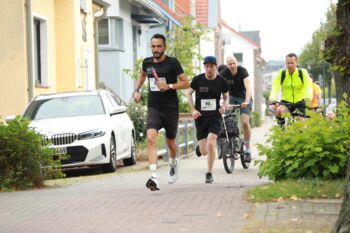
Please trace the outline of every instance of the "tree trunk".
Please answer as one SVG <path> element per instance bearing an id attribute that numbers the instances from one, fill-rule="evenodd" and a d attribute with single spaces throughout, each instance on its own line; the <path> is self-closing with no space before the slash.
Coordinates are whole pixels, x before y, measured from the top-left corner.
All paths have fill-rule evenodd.
<path id="1" fill-rule="evenodd" d="M 350 161 L 348 158 L 347 169 L 348 172 L 347 177 L 347 184 L 345 187 L 344 198 L 339 216 L 332 230 L 332 233 L 349 233 L 350 231 L 350 171 L 349 173 L 350 167 Z"/>
<path id="2" fill-rule="evenodd" d="M 337 95 L 337 99 L 338 103 L 343 99 L 343 94 L 345 93 L 348 95 L 346 101 L 350 107 L 350 104 L 350 44 L 350 0 L 339 0 L 337 6 L 336 14 L 337 20 L 334 36 L 331 36 L 327 38 L 325 45 L 326 48 L 325 57 L 328 62 L 332 64 L 332 66 L 337 68 L 338 72 L 335 73 L 335 82 Z"/>
<path id="3" fill-rule="evenodd" d="M 341 103 L 339 102 L 344 99 L 344 94 L 347 94 L 347 103 L 349 107 L 350 105 L 350 77 L 346 77 L 338 72 L 335 72 L 334 76 L 335 80 L 336 94 L 337 103 Z M 348 67 L 347 69 L 349 69 Z"/>
<path id="4" fill-rule="evenodd" d="M 350 106 L 350 35 L 350 0 L 339 0 L 337 6 L 336 14 L 337 20 L 334 36 L 327 38 L 325 46 L 326 48 L 325 56 L 327 61 L 337 68 L 338 71 L 335 75 L 335 81 L 338 104 L 343 98 L 343 94 L 347 93 L 346 103 Z M 331 233 L 346 233 L 350 232 L 350 161 L 348 156 L 347 169 L 346 184 L 343 203 L 339 216 Z"/>

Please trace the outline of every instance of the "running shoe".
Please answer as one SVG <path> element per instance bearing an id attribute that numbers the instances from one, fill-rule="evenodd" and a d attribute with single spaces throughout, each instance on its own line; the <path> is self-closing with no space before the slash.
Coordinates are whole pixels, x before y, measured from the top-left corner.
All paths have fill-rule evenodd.
<path id="1" fill-rule="evenodd" d="M 250 163 L 251 161 L 251 154 L 249 153 L 244 153 L 244 160 L 246 163 Z"/>
<path id="2" fill-rule="evenodd" d="M 150 177 L 146 183 L 146 187 L 152 191 L 160 190 L 159 187 L 159 183 L 158 178 L 154 177 L 151 177 L 151 179 Z"/>
<path id="3" fill-rule="evenodd" d="M 243 149 L 244 155 L 244 160 L 246 163 L 250 163 L 251 161 L 251 151 L 250 146 L 246 146 L 245 144 Z"/>
<path id="4" fill-rule="evenodd" d="M 179 162 L 177 159 L 176 162 L 173 166 L 172 164 L 169 165 L 170 169 L 169 173 L 168 182 L 169 184 L 173 184 L 177 181 L 178 177 L 179 163 Z"/>
<path id="5" fill-rule="evenodd" d="M 206 176 L 205 183 L 213 183 L 214 182 L 213 178 L 212 173 L 208 173 L 210 172 L 206 173 Z"/>

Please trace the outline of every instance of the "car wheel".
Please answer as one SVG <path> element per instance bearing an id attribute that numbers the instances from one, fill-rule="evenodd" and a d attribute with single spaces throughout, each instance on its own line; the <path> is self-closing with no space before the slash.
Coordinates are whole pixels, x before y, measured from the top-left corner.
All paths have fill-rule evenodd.
<path id="1" fill-rule="evenodd" d="M 133 136 L 131 140 L 131 144 L 130 155 L 132 157 L 123 160 L 123 162 L 125 166 L 130 166 L 136 164 L 136 157 L 137 159 L 136 152 L 136 147 L 134 138 Z"/>
<path id="2" fill-rule="evenodd" d="M 105 172 L 113 172 L 115 171 L 117 167 L 116 162 L 116 145 L 115 140 L 113 135 L 112 134 L 110 141 L 110 159 L 109 163 L 103 166 L 102 170 Z"/>

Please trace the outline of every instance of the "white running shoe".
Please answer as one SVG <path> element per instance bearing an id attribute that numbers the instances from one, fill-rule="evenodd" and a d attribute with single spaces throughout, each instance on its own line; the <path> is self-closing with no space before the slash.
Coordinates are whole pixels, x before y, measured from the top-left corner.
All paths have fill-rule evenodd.
<path id="1" fill-rule="evenodd" d="M 150 189 L 152 191 L 160 190 L 159 187 L 159 182 L 157 177 L 150 177 L 146 183 L 146 187 Z"/>
<path id="2" fill-rule="evenodd" d="M 173 184 L 177 181 L 178 177 L 179 164 L 179 160 L 176 160 L 176 161 L 175 165 L 171 165 L 171 164 L 169 165 L 170 169 L 169 173 L 168 182 L 169 184 Z"/>

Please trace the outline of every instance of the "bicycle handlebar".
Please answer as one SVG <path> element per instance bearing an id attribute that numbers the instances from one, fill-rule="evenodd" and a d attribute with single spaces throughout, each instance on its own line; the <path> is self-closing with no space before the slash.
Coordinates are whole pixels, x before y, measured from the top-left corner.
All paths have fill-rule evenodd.
<path id="1" fill-rule="evenodd" d="M 233 105 L 229 104 L 226 110 L 226 111 L 231 112 L 235 111 L 236 109 L 241 108 L 241 105 L 237 104 L 231 104 Z"/>

